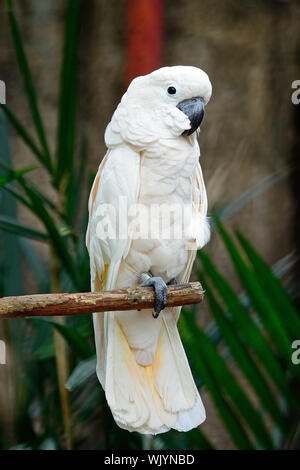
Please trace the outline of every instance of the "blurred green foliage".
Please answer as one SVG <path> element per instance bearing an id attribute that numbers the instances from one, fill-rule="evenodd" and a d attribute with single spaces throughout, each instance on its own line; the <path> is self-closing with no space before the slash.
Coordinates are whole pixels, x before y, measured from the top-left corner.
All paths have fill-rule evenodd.
<path id="1" fill-rule="evenodd" d="M 251 200 L 288 173 L 283 169 L 248 190 L 237 200 L 218 210 L 214 223 L 223 241 L 244 291 L 239 296 L 204 251 L 198 253 L 198 277 L 205 289 L 213 320 L 205 332 L 197 323 L 196 308 L 183 309 L 178 326 L 198 385 L 208 390 L 220 417 L 238 449 L 276 449 L 293 445 L 293 433 L 299 422 L 299 404 L 297 399 L 300 369 L 291 360 L 293 339 L 300 339 L 300 319 L 292 299 L 279 280 L 292 266 L 291 257 L 280 260 L 273 273 L 243 234 L 237 233 L 235 240 L 220 223 L 240 210 Z M 9 106 L 1 105 L 0 140 L 1 232 L 0 295 L 23 294 L 26 287 L 24 280 L 25 268 L 30 270 L 42 294 L 58 287 L 64 291 L 89 291 L 89 261 L 84 241 L 87 219 L 87 210 L 80 216 L 79 203 L 83 187 L 90 187 L 91 175 L 86 175 L 87 143 L 82 135 L 78 153 L 75 146 L 76 125 L 77 67 L 78 30 L 81 0 L 69 0 L 62 63 L 58 106 L 56 152 L 51 154 L 29 66 L 11 2 L 7 0 L 8 16 L 18 63 L 37 136 L 31 136 Z M 214 449 L 213 445 L 201 430 L 196 429 L 187 433 L 169 432 L 149 439 L 144 436 L 119 429 L 114 423 L 102 390 L 95 376 L 95 359 L 92 322 L 89 315 L 69 317 L 63 324 L 54 319 L 36 318 L 3 321 L 6 338 L 13 350 L 15 366 L 13 372 L 15 409 L 12 432 L 8 432 L 5 420 L 0 415 L 0 447 L 19 449 L 60 449 L 66 446 L 65 421 L 60 404 L 60 384 L 57 377 L 58 358 L 53 333 L 55 329 L 63 338 L 68 348 L 69 378 L 66 384 L 70 409 L 72 447 L 76 449 Z M 49 175 L 57 204 L 44 193 L 42 188 L 31 183 L 27 175 L 37 167 L 12 170 L 6 121 L 31 150 L 37 161 Z M 16 203 L 25 206 L 40 220 L 42 230 L 18 222 Z M 51 250 L 51 266 L 45 266 L 32 240 L 47 244 Z"/>

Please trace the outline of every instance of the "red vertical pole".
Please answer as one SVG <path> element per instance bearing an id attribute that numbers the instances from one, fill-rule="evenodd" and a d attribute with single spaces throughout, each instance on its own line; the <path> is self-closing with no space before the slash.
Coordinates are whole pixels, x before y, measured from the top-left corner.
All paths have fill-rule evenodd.
<path id="1" fill-rule="evenodd" d="M 128 86 L 132 79 L 137 76 L 147 74 L 160 67 L 162 62 L 163 21 L 163 11 L 162 0 L 128 0 L 127 7 L 127 20 L 126 69 L 126 80 L 125 85 Z"/>

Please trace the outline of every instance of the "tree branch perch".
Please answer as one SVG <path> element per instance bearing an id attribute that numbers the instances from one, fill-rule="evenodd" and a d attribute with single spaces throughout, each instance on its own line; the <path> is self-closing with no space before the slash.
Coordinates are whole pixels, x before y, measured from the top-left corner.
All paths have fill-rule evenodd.
<path id="1" fill-rule="evenodd" d="M 83 293 L 74 293 L 46 294 L 5 297 L 0 300 L 0 318 L 12 318 L 38 316 L 57 316 L 83 314 L 90 314 L 94 312 L 136 310 L 153 308 L 155 299 L 154 290 L 150 287 L 136 287 L 134 288 L 126 288 L 110 291 L 93 292 Z M 204 292 L 199 282 L 192 282 L 192 283 L 170 286 L 168 288 L 167 307 L 189 305 L 199 303 L 203 300 Z"/>

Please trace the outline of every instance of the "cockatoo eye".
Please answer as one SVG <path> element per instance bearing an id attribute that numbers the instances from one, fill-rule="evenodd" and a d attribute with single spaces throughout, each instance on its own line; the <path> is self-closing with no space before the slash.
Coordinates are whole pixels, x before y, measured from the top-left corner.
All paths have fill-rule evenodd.
<path id="1" fill-rule="evenodd" d="M 173 86 L 169 86 L 171 87 L 168 87 L 167 91 L 169 95 L 173 95 L 176 94 L 177 91 L 175 87 Z"/>

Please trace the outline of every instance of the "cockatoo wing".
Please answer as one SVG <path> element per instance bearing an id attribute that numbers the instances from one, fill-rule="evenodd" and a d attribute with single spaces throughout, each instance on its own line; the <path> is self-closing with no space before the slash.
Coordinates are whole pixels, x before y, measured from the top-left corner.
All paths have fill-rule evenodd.
<path id="1" fill-rule="evenodd" d="M 158 344 L 158 350 L 157 355 L 160 359 L 160 363 L 159 367 L 153 367 L 156 381 L 157 390 L 164 402 L 164 407 L 174 412 L 176 416 L 176 422 L 171 426 L 179 431 L 187 431 L 199 425 L 205 420 L 206 414 L 201 398 L 195 385 L 177 327 L 177 323 L 180 313 L 181 307 L 167 308 L 163 313 L 163 323 L 161 333 Z M 207 195 L 200 164 L 198 162 L 192 183 L 192 201 L 195 212 L 194 217 L 198 220 L 199 215 L 203 223 L 202 230 L 198 233 L 199 239 L 197 248 L 201 248 L 208 240 L 209 236 L 209 226 L 206 218 L 207 210 Z M 190 250 L 187 262 L 185 269 L 178 278 L 179 283 L 188 283 L 196 255 L 196 250 Z"/>
<path id="2" fill-rule="evenodd" d="M 125 145 L 121 147 L 117 147 L 109 150 L 100 164 L 89 198 L 89 221 L 87 231 L 86 242 L 90 257 L 91 281 L 91 291 L 110 290 L 115 289 L 115 284 L 120 264 L 127 254 L 131 243 L 131 236 L 122 225 L 120 217 L 127 213 L 127 209 L 121 204 L 135 204 L 138 196 L 140 180 L 140 154 Z M 106 357 L 109 322 L 109 313 L 95 313 L 93 316 L 96 342 L 97 358 L 97 371 L 98 377 L 105 390 Z"/>
<path id="3" fill-rule="evenodd" d="M 167 308 L 161 314 L 162 320 L 154 363 L 148 366 L 139 365 L 124 333 L 113 312 L 94 314 L 94 321 L 97 355 L 97 375 L 106 393 L 106 397 L 115 419 L 119 426 L 131 431 L 154 434 L 167 431 L 172 428 L 182 431 L 187 431 L 199 425 L 205 418 L 205 410 L 193 379 L 177 328 L 177 321 L 181 308 Z M 124 240 L 100 239 L 97 235 L 97 226 L 99 222 L 97 214 L 98 206 L 105 203 L 117 207 L 118 196 L 126 196 L 131 204 L 138 200 L 139 188 L 140 156 L 134 151 L 117 147 L 115 150 L 110 150 L 100 166 L 92 189 L 89 204 L 90 217 L 87 235 L 87 244 L 90 253 L 91 263 L 92 290 L 114 289 L 120 267 L 129 250 L 131 241 L 130 237 Z M 195 218 L 199 214 L 205 218 L 207 207 L 206 193 L 200 166 L 198 164 L 192 183 L 192 195 Z M 196 254 L 195 249 L 189 251 L 188 261 L 185 268 L 179 277 L 179 282 L 188 282 Z M 106 212 L 106 221 L 113 219 L 112 213 Z M 201 240 L 206 237 L 201 235 Z"/>
<path id="4" fill-rule="evenodd" d="M 114 288 L 116 278 L 121 261 L 127 256 L 132 238 L 131 233 L 126 230 L 130 220 L 123 218 L 127 211 L 127 207 L 136 204 L 138 196 L 140 180 L 140 154 L 128 146 L 117 147 L 108 151 L 100 166 L 93 185 L 89 202 L 89 222 L 87 234 L 87 241 L 91 262 L 91 278 L 94 283 L 97 272 L 102 278 L 105 271 L 105 286 L 106 290 Z M 108 266 L 106 273 L 104 265 Z"/>

